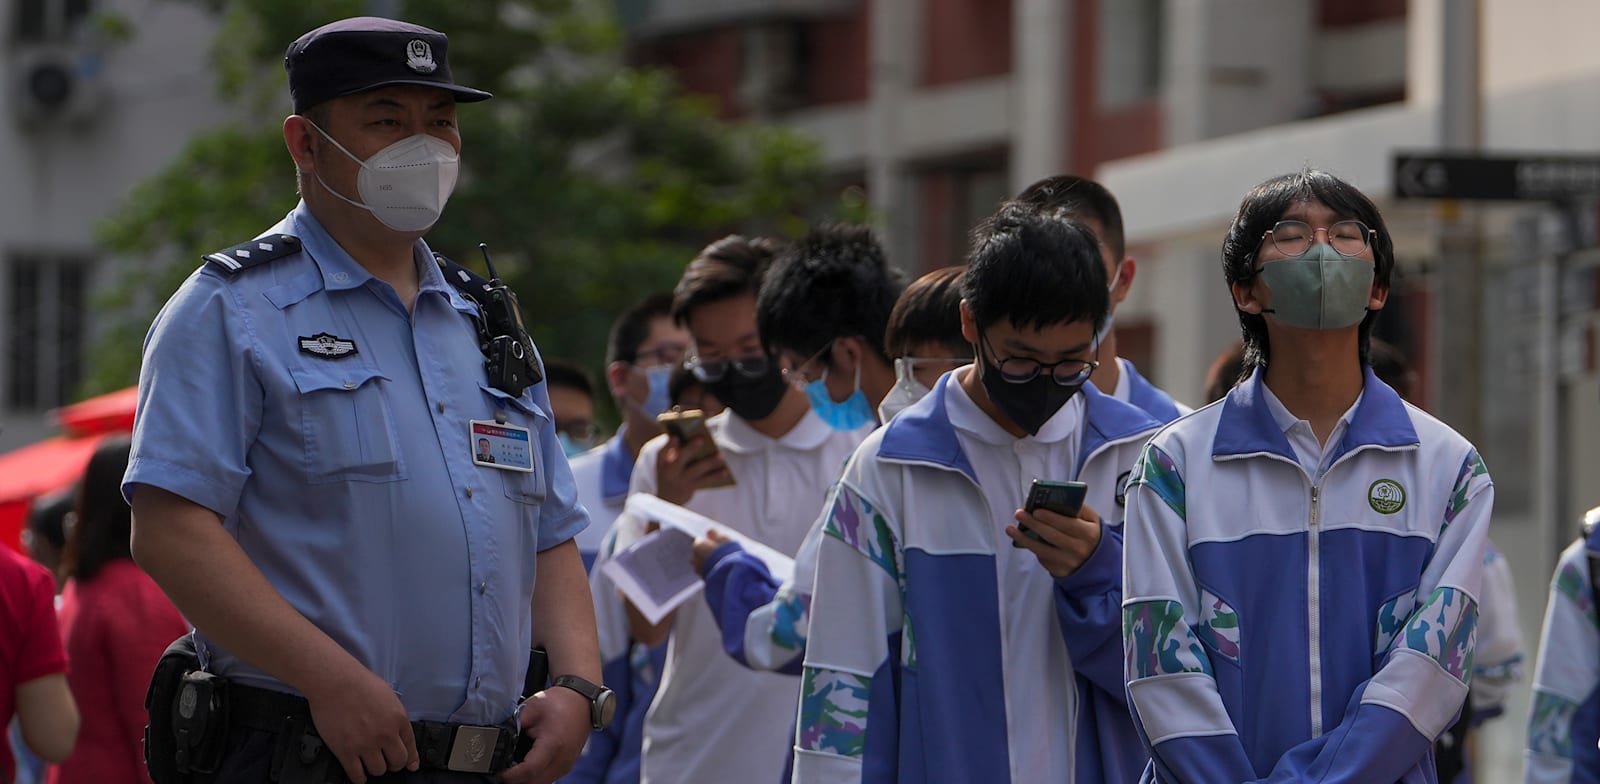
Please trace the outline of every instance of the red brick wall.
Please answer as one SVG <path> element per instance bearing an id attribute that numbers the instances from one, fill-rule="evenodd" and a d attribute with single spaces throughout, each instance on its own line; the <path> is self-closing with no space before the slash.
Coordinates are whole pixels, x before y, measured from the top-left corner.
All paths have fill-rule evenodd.
<path id="1" fill-rule="evenodd" d="M 635 64 L 658 66 L 672 71 L 687 91 L 708 96 L 713 99 L 720 114 L 725 117 L 736 117 L 744 111 L 739 104 L 738 91 L 743 69 L 742 41 L 743 31 L 737 28 L 724 28 L 660 39 L 637 47 L 632 58 Z"/>
<path id="2" fill-rule="evenodd" d="M 918 83 L 922 86 L 937 86 L 966 80 L 1004 75 L 1010 72 L 1012 57 L 1012 0 L 922 0 L 923 22 Z"/>
<path id="3" fill-rule="evenodd" d="M 807 103 L 822 105 L 865 101 L 869 94 L 870 59 L 869 54 L 871 0 L 864 0 L 854 15 L 848 18 L 808 23 L 806 35 L 810 52 L 805 82 Z"/>
<path id="4" fill-rule="evenodd" d="M 1407 15 L 1407 0 L 1320 0 L 1318 10 L 1319 22 L 1322 27 L 1337 27 L 1358 25 L 1373 22 L 1395 19 L 1404 19 Z"/>
<path id="5" fill-rule="evenodd" d="M 1162 111 L 1159 98 L 1112 110 L 1102 108 L 1096 77 L 1099 66 L 1098 4 L 1116 0 L 1081 0 L 1076 3 L 1072 27 L 1073 47 L 1068 57 L 1066 78 L 1071 80 L 1073 112 L 1069 115 L 1072 126 L 1066 158 L 1071 172 L 1092 173 L 1101 162 L 1159 150 L 1162 145 Z"/>

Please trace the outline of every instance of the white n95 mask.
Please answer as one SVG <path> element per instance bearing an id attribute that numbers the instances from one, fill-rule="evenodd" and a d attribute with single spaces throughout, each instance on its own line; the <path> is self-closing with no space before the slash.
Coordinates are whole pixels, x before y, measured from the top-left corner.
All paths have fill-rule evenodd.
<path id="1" fill-rule="evenodd" d="M 459 156 L 450 144 L 432 135 L 417 134 L 396 142 L 380 150 L 364 161 L 355 156 L 314 123 L 309 124 L 342 152 L 361 166 L 356 183 L 362 201 L 358 202 L 335 191 L 324 182 L 318 171 L 317 178 L 326 190 L 342 200 L 371 212 L 377 220 L 392 229 L 403 232 L 424 231 L 436 223 L 456 183 L 459 169 Z"/>

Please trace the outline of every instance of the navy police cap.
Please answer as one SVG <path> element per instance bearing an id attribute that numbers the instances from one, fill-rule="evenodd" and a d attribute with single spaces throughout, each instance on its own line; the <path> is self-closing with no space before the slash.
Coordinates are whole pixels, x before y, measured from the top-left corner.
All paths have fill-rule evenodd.
<path id="1" fill-rule="evenodd" d="M 490 93 L 454 84 L 447 58 L 448 39 L 445 34 L 417 25 L 379 17 L 356 17 L 333 22 L 306 33 L 288 47 L 285 60 L 294 112 L 299 113 L 329 99 L 390 85 L 417 85 L 437 87 L 450 91 L 459 102 L 481 101 L 492 97 Z"/>

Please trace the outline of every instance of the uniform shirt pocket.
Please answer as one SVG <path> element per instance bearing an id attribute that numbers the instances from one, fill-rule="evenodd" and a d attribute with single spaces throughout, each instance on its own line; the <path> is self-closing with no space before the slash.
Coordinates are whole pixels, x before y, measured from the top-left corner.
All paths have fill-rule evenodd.
<path id="1" fill-rule="evenodd" d="M 526 396 L 513 396 L 480 380 L 480 387 L 486 396 L 490 412 L 486 419 L 493 419 L 498 412 L 505 412 L 507 423 L 528 429 L 530 437 L 529 449 L 533 467 L 532 472 L 498 469 L 486 469 L 501 474 L 506 498 L 524 505 L 537 506 L 543 503 L 547 494 L 547 478 L 542 439 L 547 437 L 542 428 L 549 418 Z"/>
<path id="2" fill-rule="evenodd" d="M 304 467 L 308 483 L 319 484 L 344 481 L 390 482 L 405 479 L 405 468 L 400 453 L 393 414 L 384 387 L 389 379 L 374 368 L 330 362 L 289 368 L 299 393 L 304 445 Z"/>

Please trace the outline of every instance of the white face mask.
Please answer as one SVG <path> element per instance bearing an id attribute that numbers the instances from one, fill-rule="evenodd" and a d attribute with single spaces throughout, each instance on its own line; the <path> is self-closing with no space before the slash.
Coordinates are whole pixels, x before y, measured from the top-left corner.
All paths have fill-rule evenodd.
<path id="1" fill-rule="evenodd" d="M 913 373 L 913 362 L 907 357 L 895 358 L 894 363 L 897 380 L 893 387 L 878 406 L 879 422 L 886 423 L 901 411 L 915 403 L 930 392 L 929 388 L 916 379 Z"/>
<path id="2" fill-rule="evenodd" d="M 412 135 L 380 150 L 364 161 L 355 156 L 314 123 L 309 123 L 328 141 L 361 166 L 357 181 L 361 203 L 349 198 L 330 188 L 317 172 L 318 182 L 333 195 L 353 205 L 370 211 L 376 219 L 395 231 L 413 232 L 426 230 L 436 223 L 457 181 L 459 156 L 448 142 L 427 134 Z"/>

